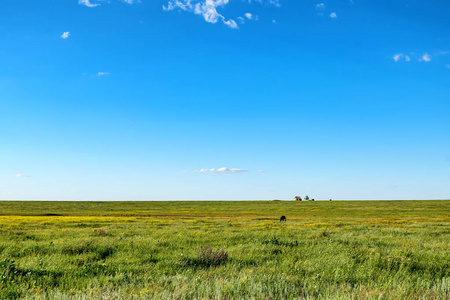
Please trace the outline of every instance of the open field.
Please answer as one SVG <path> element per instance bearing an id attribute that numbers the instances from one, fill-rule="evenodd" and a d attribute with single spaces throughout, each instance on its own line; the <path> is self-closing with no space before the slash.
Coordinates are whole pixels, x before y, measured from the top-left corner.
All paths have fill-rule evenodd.
<path id="1" fill-rule="evenodd" d="M 9 299 L 257 299 L 450 299 L 450 200 L 435 201 L 343 201 L 287 202 L 283 201 L 221 202 L 22 202 L 0 201 L 0 299 Z M 199 254 L 198 248 L 207 246 L 224 251 L 228 256 L 212 257 Z M 278 222 L 281 215 L 287 216 L 287 223 Z"/>

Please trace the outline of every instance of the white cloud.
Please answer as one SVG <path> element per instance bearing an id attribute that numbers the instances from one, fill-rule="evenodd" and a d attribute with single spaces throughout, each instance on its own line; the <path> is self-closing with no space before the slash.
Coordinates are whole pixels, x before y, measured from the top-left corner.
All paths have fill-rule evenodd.
<path id="1" fill-rule="evenodd" d="M 246 172 L 249 170 L 234 168 L 221 167 L 223 168 L 213 169 L 205 169 L 195 170 L 192 172 L 199 173 L 207 173 L 220 174 L 235 173 L 239 173 Z"/>
<path id="2" fill-rule="evenodd" d="M 189 12 L 202 16 L 206 22 L 214 24 L 218 22 L 221 22 L 229 27 L 234 29 L 239 27 L 238 26 L 235 20 L 227 17 L 220 13 L 219 11 L 229 4 L 229 0 L 169 0 L 166 5 L 163 5 L 162 7 L 164 11 L 171 11 L 177 9 L 184 11 Z M 279 7 L 280 5 L 278 0 L 248 0 L 248 3 L 257 2 L 261 4 L 275 6 Z M 250 20 L 258 20 L 258 16 L 254 15 L 250 13 L 246 13 L 245 17 Z M 245 23 L 245 19 L 242 17 L 236 17 L 237 21 L 242 24 Z"/>
<path id="3" fill-rule="evenodd" d="M 391 58 L 396 62 L 401 61 L 410 62 L 414 59 L 420 62 L 429 62 L 432 60 L 432 56 L 430 54 L 426 53 L 419 57 L 412 52 L 408 53 L 410 54 L 406 54 L 400 53 L 396 54 Z"/>
<path id="4" fill-rule="evenodd" d="M 99 76 L 104 76 L 112 74 L 108 72 L 98 72 L 97 75 L 97 76 L 101 77 Z"/>
<path id="5" fill-rule="evenodd" d="M 246 19 L 251 20 L 257 21 L 260 18 L 256 15 L 254 15 L 250 13 L 245 13 L 244 15 Z M 238 17 L 238 19 L 246 20 L 243 17 Z M 241 22 L 244 23 L 244 21 Z"/>
<path id="6" fill-rule="evenodd" d="M 95 7 L 99 6 L 103 3 L 110 3 L 110 1 L 108 0 L 79 0 L 78 3 L 78 4 L 87 6 L 88 7 Z M 120 0 L 123 2 L 129 4 L 139 3 L 141 1 L 139 0 Z"/>
<path id="7" fill-rule="evenodd" d="M 316 8 L 316 9 L 320 10 L 325 9 L 325 4 L 324 3 L 320 3 L 315 6 Z"/>
<path id="8" fill-rule="evenodd" d="M 394 61 L 398 62 L 400 59 L 400 58 L 404 56 L 404 55 L 400 53 L 401 54 L 396 54 L 392 57 Z"/>
<path id="9" fill-rule="evenodd" d="M 177 8 L 185 11 L 194 12 L 195 14 L 203 16 L 206 22 L 211 23 L 217 23 L 218 20 L 223 20 L 225 23 L 230 21 L 224 21 L 225 17 L 218 13 L 217 7 L 222 7 L 228 4 L 228 0 L 206 0 L 202 1 L 184 0 L 175 0 L 173 1 L 168 1 L 167 6 L 163 6 L 163 10 L 168 11 L 173 10 Z"/>
<path id="10" fill-rule="evenodd" d="M 261 4 L 274 6 L 279 7 L 281 6 L 279 2 L 279 0 L 255 0 L 251 1 L 253 0 L 248 0 L 249 5 L 250 4 L 253 2 L 255 2 Z"/>
<path id="11" fill-rule="evenodd" d="M 227 21 L 223 20 L 223 23 L 229 27 L 235 29 L 239 28 L 238 27 L 237 23 L 233 20 L 231 19 Z"/>
<path id="12" fill-rule="evenodd" d="M 333 11 L 330 15 L 331 18 L 337 18 L 337 14 L 334 12 Z"/>
<path id="13" fill-rule="evenodd" d="M 410 62 L 411 61 L 411 57 L 412 56 L 401 53 L 397 53 L 399 54 L 395 54 L 392 58 L 395 62 L 397 62 L 401 60 L 403 60 L 407 62 Z"/>
<path id="14" fill-rule="evenodd" d="M 193 1 L 189 0 L 177 0 L 173 1 L 168 1 L 167 7 L 163 5 L 163 10 L 170 11 L 176 9 L 174 8 L 179 8 L 186 11 L 191 10 L 193 9 L 193 5 L 190 3 Z"/>
<path id="15" fill-rule="evenodd" d="M 422 56 L 421 61 L 430 62 L 431 60 L 431 56 L 427 53 L 426 53 Z"/>
<path id="16" fill-rule="evenodd" d="M 279 0 L 269 0 L 268 3 L 268 4 L 276 7 L 280 7 L 281 6 L 279 2 Z"/>
<path id="17" fill-rule="evenodd" d="M 96 7 L 100 5 L 101 4 L 95 3 L 91 3 L 90 1 L 92 0 L 79 0 L 78 4 L 84 5 L 88 7 Z"/>
<path id="18" fill-rule="evenodd" d="M 195 6 L 194 13 L 203 16 L 206 22 L 212 23 L 216 23 L 219 19 L 224 20 L 225 18 L 217 11 L 217 7 L 222 7 L 227 4 L 228 4 L 228 0 L 207 0 L 203 3 L 197 3 Z"/>
<path id="19" fill-rule="evenodd" d="M 17 174 L 16 177 L 31 177 L 29 175 L 25 174 Z"/>
<path id="20" fill-rule="evenodd" d="M 63 33 L 60 37 L 63 39 L 67 39 L 69 37 L 70 33 L 71 32 L 66 31 L 68 32 L 63 32 Z"/>

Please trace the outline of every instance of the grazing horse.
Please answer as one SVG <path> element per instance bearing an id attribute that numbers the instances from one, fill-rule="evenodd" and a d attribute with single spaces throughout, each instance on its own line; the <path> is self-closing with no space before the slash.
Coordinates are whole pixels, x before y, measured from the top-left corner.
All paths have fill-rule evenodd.
<path id="1" fill-rule="evenodd" d="M 281 223 L 282 221 L 286 222 L 286 217 L 285 216 L 281 216 L 280 221 Z"/>

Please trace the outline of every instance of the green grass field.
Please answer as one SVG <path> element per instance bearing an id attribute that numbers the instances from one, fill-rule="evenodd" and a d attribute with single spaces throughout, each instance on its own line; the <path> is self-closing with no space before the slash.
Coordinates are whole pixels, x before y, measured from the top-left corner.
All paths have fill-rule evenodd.
<path id="1" fill-rule="evenodd" d="M 0 299 L 267 299 L 450 299 L 450 200 L 436 201 L 334 201 L 296 202 L 278 201 L 224 202 L 0 202 Z M 211 246 L 212 253 L 224 251 L 221 256 L 201 255 L 200 248 Z M 278 222 L 281 215 L 287 216 L 287 223 Z"/>

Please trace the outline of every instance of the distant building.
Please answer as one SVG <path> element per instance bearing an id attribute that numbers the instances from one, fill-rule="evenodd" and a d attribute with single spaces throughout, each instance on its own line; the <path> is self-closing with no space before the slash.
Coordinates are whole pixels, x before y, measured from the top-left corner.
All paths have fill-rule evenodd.
<path id="1" fill-rule="evenodd" d="M 295 196 L 295 201 L 302 201 L 302 198 L 299 196 Z"/>

